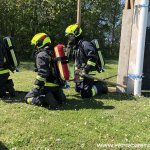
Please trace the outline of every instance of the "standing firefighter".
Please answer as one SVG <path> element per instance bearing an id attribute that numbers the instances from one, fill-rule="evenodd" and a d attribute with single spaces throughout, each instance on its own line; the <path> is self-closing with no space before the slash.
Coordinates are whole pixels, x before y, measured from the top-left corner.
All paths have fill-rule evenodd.
<path id="1" fill-rule="evenodd" d="M 63 103 L 64 103 L 66 98 L 63 92 L 62 88 L 63 84 L 64 84 L 59 75 L 58 72 L 56 65 L 56 64 L 53 58 L 54 54 L 54 50 L 51 44 L 51 40 L 49 36 L 47 34 L 43 33 L 38 33 L 32 38 L 31 43 L 33 46 L 34 44 L 36 51 L 35 49 L 34 56 L 36 61 L 35 62 L 36 69 L 37 73 L 36 79 L 34 84 L 34 88 L 25 96 L 25 99 L 26 103 L 31 104 L 33 104 L 43 106 L 48 106 L 49 108 L 56 109 Z"/>
<path id="2" fill-rule="evenodd" d="M 7 95 L 7 91 L 9 95 L 9 96 L 14 97 L 15 95 L 14 83 L 13 83 L 12 79 L 9 79 L 10 74 L 9 71 L 15 72 L 13 71 L 17 70 L 18 64 L 19 66 L 19 61 L 16 56 L 14 49 L 14 45 L 12 37 L 8 37 L 10 36 L 3 38 L 3 40 L 0 44 L 0 98 L 1 98 Z"/>
<path id="3" fill-rule="evenodd" d="M 68 39 L 68 47 L 70 47 L 74 50 L 75 66 L 75 76 L 78 78 L 75 78 L 75 84 L 76 82 L 75 88 L 76 92 L 78 92 L 81 94 L 82 98 L 90 98 L 90 97 L 104 93 L 107 93 L 107 86 L 103 83 L 99 81 L 95 81 L 86 77 L 81 78 L 83 79 L 77 77 L 78 74 L 87 74 L 91 72 L 92 71 L 98 71 L 98 72 L 102 71 L 102 62 L 100 59 L 96 46 L 97 45 L 92 42 L 89 42 L 83 39 L 82 33 L 82 29 L 77 25 L 79 24 L 74 24 L 67 27 L 65 33 Z"/>

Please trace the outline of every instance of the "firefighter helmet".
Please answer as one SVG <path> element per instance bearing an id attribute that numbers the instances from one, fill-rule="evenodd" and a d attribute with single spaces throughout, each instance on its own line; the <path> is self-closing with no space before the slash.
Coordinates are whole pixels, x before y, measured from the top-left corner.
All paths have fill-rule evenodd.
<path id="1" fill-rule="evenodd" d="M 39 33 L 37 34 L 33 37 L 31 41 L 31 45 L 35 45 L 36 48 L 41 48 L 47 44 L 50 44 L 51 43 L 51 39 L 50 38 L 47 34 L 43 33 Z"/>
<path id="2" fill-rule="evenodd" d="M 65 35 L 67 36 L 71 34 L 72 34 L 76 37 L 78 37 L 80 34 L 81 36 L 82 30 L 79 26 L 78 24 L 73 24 L 69 26 L 68 26 L 65 31 Z"/>

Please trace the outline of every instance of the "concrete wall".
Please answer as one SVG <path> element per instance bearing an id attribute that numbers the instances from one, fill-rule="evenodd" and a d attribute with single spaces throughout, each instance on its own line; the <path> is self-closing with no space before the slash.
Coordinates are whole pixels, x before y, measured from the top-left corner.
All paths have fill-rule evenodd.
<path id="1" fill-rule="evenodd" d="M 132 30 L 133 18 L 132 20 L 133 16 L 133 9 L 126 9 L 123 11 L 122 26 L 121 34 L 120 49 L 119 57 L 118 72 L 117 83 L 123 85 L 127 86 L 127 79 L 129 63 L 130 48 L 131 42 Z M 122 92 L 124 92 L 125 89 L 120 87 L 117 87 L 117 91 Z"/>

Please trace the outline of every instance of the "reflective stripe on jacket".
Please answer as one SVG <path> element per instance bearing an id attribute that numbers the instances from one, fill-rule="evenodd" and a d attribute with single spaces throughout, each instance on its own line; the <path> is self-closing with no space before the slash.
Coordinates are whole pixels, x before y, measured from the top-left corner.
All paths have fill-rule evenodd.
<path id="1" fill-rule="evenodd" d="M 0 74 L 4 74 L 9 73 L 9 69 L 0 68 Z"/>

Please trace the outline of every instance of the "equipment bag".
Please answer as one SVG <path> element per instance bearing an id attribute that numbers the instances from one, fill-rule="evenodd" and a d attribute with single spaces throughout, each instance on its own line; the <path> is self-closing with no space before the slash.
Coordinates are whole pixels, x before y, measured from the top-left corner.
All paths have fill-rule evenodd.
<path id="1" fill-rule="evenodd" d="M 98 66 L 100 71 L 104 72 L 104 67 L 105 63 L 101 52 L 100 49 L 100 47 L 97 39 L 93 39 L 91 42 L 97 50 L 97 53 L 99 58 L 98 62 Z M 100 70 L 100 68 L 101 68 L 101 69 Z"/>
<path id="2" fill-rule="evenodd" d="M 61 79 L 65 81 L 69 80 L 69 72 L 68 63 L 68 59 L 66 55 L 65 57 L 64 49 L 63 51 L 64 46 L 63 44 L 59 44 L 55 46 L 54 49 L 54 60 L 58 69 L 59 73 Z"/>
<path id="3" fill-rule="evenodd" d="M 13 73 L 15 70 L 18 71 L 17 67 L 19 66 L 19 60 L 16 54 L 16 52 L 14 48 L 14 45 L 13 38 L 9 36 L 4 38 L 3 37 L 3 41 L 5 52 L 6 61 L 8 65 L 8 67 Z"/>

